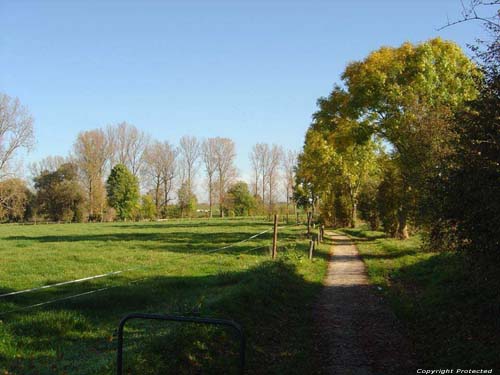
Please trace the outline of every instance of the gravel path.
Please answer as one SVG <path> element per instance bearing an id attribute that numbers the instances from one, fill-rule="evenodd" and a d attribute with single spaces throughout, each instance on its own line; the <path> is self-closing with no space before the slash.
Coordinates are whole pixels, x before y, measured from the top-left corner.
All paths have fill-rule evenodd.
<path id="1" fill-rule="evenodd" d="M 413 352 L 395 316 L 369 283 L 364 265 L 355 246 L 348 237 L 332 233 L 326 233 L 333 241 L 333 252 L 328 269 L 324 287 L 314 311 L 317 324 L 318 340 L 318 353 L 323 364 L 324 374 L 347 375 L 391 375 L 414 374 L 416 370 Z"/>

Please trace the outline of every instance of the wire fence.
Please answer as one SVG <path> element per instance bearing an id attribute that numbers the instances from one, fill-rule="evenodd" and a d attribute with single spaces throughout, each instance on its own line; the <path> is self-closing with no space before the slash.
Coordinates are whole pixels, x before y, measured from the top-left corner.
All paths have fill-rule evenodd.
<path id="1" fill-rule="evenodd" d="M 1 294 L 0 298 L 30 293 L 41 290 L 49 289 L 71 284 L 75 284 L 97 279 L 115 276 L 126 272 L 137 271 L 152 270 L 156 268 L 162 267 L 162 265 L 154 266 L 142 266 L 130 268 L 124 270 L 114 271 L 103 274 L 90 276 L 78 279 L 58 283 L 50 284 L 38 287 Z M 123 285 L 109 285 L 96 289 L 63 297 L 53 299 L 38 303 L 1 312 L 0 316 L 4 316 L 8 314 L 24 311 L 44 306 L 74 299 L 99 293 L 120 287 L 126 287 L 145 280 L 149 278 L 148 277 L 130 281 Z M 177 261 L 194 256 L 224 252 L 241 244 L 261 236 L 274 230 L 271 228 L 262 231 L 240 241 L 214 249 L 202 252 L 194 252 L 182 255 L 172 260 Z M 271 243 L 255 247 L 238 253 L 239 254 L 247 254 L 257 250 L 270 247 Z M 295 227 L 302 224 L 296 224 L 277 227 L 280 229 Z M 208 259 L 204 261 L 197 263 L 202 264 L 209 262 L 213 262 L 213 259 Z M 287 243 L 296 242 L 296 239 L 284 242 Z M 279 244 L 283 246 L 283 241 Z"/>

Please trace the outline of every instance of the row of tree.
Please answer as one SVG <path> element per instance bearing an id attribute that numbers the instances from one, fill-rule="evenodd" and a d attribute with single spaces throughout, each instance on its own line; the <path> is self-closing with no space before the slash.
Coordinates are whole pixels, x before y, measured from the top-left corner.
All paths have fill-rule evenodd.
<path id="1" fill-rule="evenodd" d="M 0 98 L 0 221 L 16 221 L 34 218 L 71 221 L 145 218 L 159 218 L 191 215 L 197 207 L 196 182 L 200 169 L 203 168 L 208 206 L 206 214 L 211 217 L 216 209 L 219 215 L 261 213 L 272 211 L 279 197 L 286 197 L 287 207 L 292 201 L 296 153 L 289 151 L 285 153 L 280 146 L 261 143 L 254 146 L 250 155 L 254 176 L 250 189 L 246 183 L 238 180 L 238 171 L 235 165 L 236 153 L 235 143 L 229 138 L 216 137 L 203 140 L 190 136 L 182 137 L 177 147 L 166 141 L 153 140 L 145 133 L 127 122 L 78 133 L 70 156 L 50 156 L 29 165 L 32 184 L 11 176 L 9 172 L 20 168 L 13 163 L 16 152 L 23 148 L 30 148 L 34 141 L 32 116 L 18 101 L 2 94 Z"/>
<path id="2" fill-rule="evenodd" d="M 335 86 L 329 96 L 318 100 L 319 110 L 314 114 L 298 164 L 296 198 L 297 202 L 319 211 L 325 221 L 336 226 L 355 226 L 358 214 L 376 230 L 380 224 L 389 235 L 404 239 L 417 229 L 429 234 L 430 243 L 435 248 L 473 248 L 498 253 L 500 246 L 498 226 L 500 222 L 500 157 L 498 28 L 492 27 L 496 41 L 483 54 L 482 65 L 470 60 L 456 44 L 437 38 L 417 45 L 406 43 L 396 48 L 385 47 L 373 52 L 363 60 L 350 63 L 342 74 L 342 86 Z"/>

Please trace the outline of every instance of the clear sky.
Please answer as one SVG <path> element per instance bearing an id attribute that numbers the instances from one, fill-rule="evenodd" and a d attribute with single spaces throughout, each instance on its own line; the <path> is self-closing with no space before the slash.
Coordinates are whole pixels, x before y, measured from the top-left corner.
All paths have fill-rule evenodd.
<path id="1" fill-rule="evenodd" d="M 248 155 L 253 144 L 259 142 L 278 143 L 289 149 L 300 149 L 318 97 L 328 94 L 347 63 L 364 57 L 371 51 L 383 45 L 396 46 L 405 41 L 418 42 L 437 36 L 453 40 L 464 47 L 482 33 L 480 24 L 470 23 L 438 31 L 445 23 L 460 16 L 461 4 L 459 0 L 313 1 L 208 1 L 75 1 L 44 1 L 0 0 L 0 91 L 19 98 L 34 114 L 37 143 L 36 149 L 23 159 L 28 162 L 50 155 L 67 155 L 78 132 L 123 121 L 134 124 L 158 139 L 176 143 L 181 136 L 187 134 L 201 137 L 222 136 L 231 138 L 236 142 L 238 155 L 237 163 L 243 178 L 249 175 Z"/>

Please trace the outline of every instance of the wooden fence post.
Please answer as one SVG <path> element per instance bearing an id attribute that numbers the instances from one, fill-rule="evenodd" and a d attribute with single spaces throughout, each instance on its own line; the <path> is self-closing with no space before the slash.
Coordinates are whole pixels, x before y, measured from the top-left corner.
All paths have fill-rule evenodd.
<path id="1" fill-rule="evenodd" d="M 315 245 L 314 244 L 314 239 L 312 239 L 310 240 L 309 255 L 309 256 L 310 261 L 313 257 L 313 253 Z"/>
<path id="2" fill-rule="evenodd" d="M 307 215 L 307 237 L 309 238 L 311 234 L 311 212 L 308 212 Z"/>
<path id="3" fill-rule="evenodd" d="M 274 227 L 273 238 L 272 255 L 272 259 L 275 259 L 277 254 L 277 249 L 278 231 L 278 216 L 276 213 L 274 216 Z"/>

